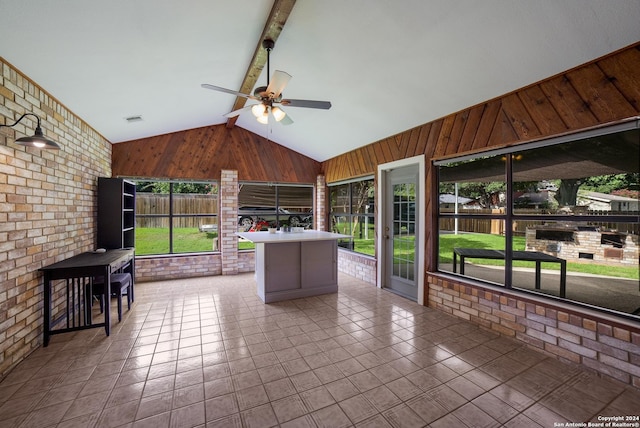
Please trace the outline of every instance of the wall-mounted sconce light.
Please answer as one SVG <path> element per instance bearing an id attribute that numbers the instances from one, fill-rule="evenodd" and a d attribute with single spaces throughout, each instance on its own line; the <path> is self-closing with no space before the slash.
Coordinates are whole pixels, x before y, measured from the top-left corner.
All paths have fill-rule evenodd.
<path id="1" fill-rule="evenodd" d="M 24 117 L 29 115 L 34 116 L 37 120 L 37 124 L 34 135 L 30 137 L 22 137 L 17 139 L 15 143 L 22 146 L 30 147 L 34 147 L 44 149 L 52 149 L 57 150 L 61 147 L 53 141 L 46 138 L 43 133 L 40 123 L 40 118 L 36 115 L 32 113 L 24 113 L 17 121 L 10 125 L 0 124 L 0 127 L 13 127 L 19 123 Z"/>

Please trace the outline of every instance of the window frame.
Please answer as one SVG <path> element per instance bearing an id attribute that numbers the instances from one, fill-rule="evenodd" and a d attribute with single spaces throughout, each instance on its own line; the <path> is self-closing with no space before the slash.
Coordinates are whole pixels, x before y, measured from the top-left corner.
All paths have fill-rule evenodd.
<path id="1" fill-rule="evenodd" d="M 240 221 L 242 208 L 247 205 L 240 202 L 240 194 L 242 186 L 261 186 L 274 188 L 274 202 L 273 210 L 266 210 L 261 214 L 271 217 L 275 217 L 275 220 L 269 222 L 271 226 L 279 227 L 284 224 L 288 224 L 289 217 L 299 217 L 301 221 L 303 216 L 311 216 L 312 219 L 309 224 L 309 229 L 315 229 L 315 185 L 310 183 L 276 183 L 268 182 L 240 181 L 238 184 L 238 221 Z M 311 212 L 299 212 L 287 213 L 281 211 L 292 207 L 282 206 L 281 201 L 281 188 L 301 188 L 310 189 L 311 193 Z M 250 205 L 260 207 L 259 203 Z M 280 219 L 285 216 L 287 219 Z"/>
<path id="2" fill-rule="evenodd" d="M 168 242 L 169 250 L 165 252 L 146 254 L 142 254 L 137 257 L 177 256 L 178 255 L 199 254 L 218 253 L 215 243 L 209 250 L 180 252 L 176 251 L 174 246 L 175 236 L 174 230 L 176 229 L 175 222 L 176 219 L 196 218 L 216 218 L 216 227 L 219 228 L 219 212 L 213 213 L 205 213 L 187 214 L 175 212 L 174 195 L 178 195 L 183 193 L 174 192 L 174 185 L 179 184 L 201 184 L 210 185 L 219 189 L 219 182 L 216 180 L 164 180 L 152 179 L 132 178 L 129 180 L 136 184 L 144 182 L 159 183 L 169 183 L 169 190 L 167 194 L 169 201 L 169 206 L 168 213 L 164 214 L 140 214 L 136 209 L 136 226 L 138 218 L 166 218 L 168 222 Z M 218 240 L 219 235 L 212 239 Z M 138 195 L 145 192 L 137 192 Z M 216 194 L 217 200 L 220 194 Z M 219 211 L 219 200 L 218 203 L 217 201 Z M 136 231 L 140 228 L 136 227 Z M 219 229 L 216 229 L 217 234 Z"/>
<path id="3" fill-rule="evenodd" d="M 440 168 L 455 162 L 472 161 L 481 158 L 496 156 L 501 156 L 504 161 L 505 205 L 504 214 L 461 213 L 457 212 L 452 213 L 442 212 L 440 202 L 436 206 L 436 220 L 434 226 L 434 243 L 436 254 L 440 254 L 441 249 L 440 240 L 442 219 L 451 219 L 455 220 L 466 219 L 498 220 L 504 222 L 504 238 L 505 242 L 504 255 L 504 284 L 499 284 L 441 269 L 441 262 L 440 257 L 436 256 L 436 272 L 454 275 L 483 284 L 500 287 L 516 292 L 526 294 L 534 294 L 539 297 L 553 300 L 557 300 L 576 306 L 586 307 L 628 318 L 638 320 L 640 315 L 617 311 L 608 307 L 590 305 L 579 301 L 531 291 L 518 287 L 514 287 L 513 280 L 513 251 L 514 224 L 519 221 L 548 222 L 573 222 L 579 225 L 591 222 L 595 223 L 602 222 L 603 217 L 595 215 L 537 214 L 516 213 L 517 208 L 514 204 L 514 161 L 520 153 L 531 150 L 544 148 L 632 130 L 640 130 L 640 117 L 635 117 L 623 121 L 596 127 L 543 140 L 520 144 L 514 146 L 440 159 L 433 161 L 436 193 L 439 199 L 441 185 Z M 606 222 L 636 224 L 640 223 L 640 215 L 636 214 L 629 215 L 617 214 L 606 216 Z"/>
<path id="4" fill-rule="evenodd" d="M 372 241 L 373 242 L 374 254 L 358 251 L 354 242 L 353 234 L 351 230 L 347 234 L 352 236 L 347 239 L 342 238 L 338 240 L 338 245 L 342 250 L 366 256 L 375 257 L 375 247 L 377 243 L 375 238 L 377 226 L 375 221 L 377 220 L 375 210 L 376 202 L 375 175 L 370 175 L 353 179 L 336 182 L 327 185 L 328 189 L 328 198 L 329 202 L 328 211 L 329 222 L 331 232 L 335 231 L 333 227 L 334 221 L 334 214 L 332 196 L 332 188 L 343 186 L 348 186 L 348 203 L 346 204 L 348 208 L 348 212 L 340 212 L 337 216 L 348 218 L 348 224 L 352 226 L 354 217 L 365 217 L 369 218 L 374 226 Z M 353 197 L 353 185 L 357 183 L 361 183 L 371 181 L 371 187 L 373 190 L 370 203 L 366 204 L 374 207 L 373 212 L 359 213 L 353 211 L 354 204 Z"/>

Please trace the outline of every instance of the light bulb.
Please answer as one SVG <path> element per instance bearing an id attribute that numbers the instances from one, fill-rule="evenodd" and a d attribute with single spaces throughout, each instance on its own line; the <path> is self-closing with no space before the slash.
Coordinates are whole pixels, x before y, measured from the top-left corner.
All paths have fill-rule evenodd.
<path id="1" fill-rule="evenodd" d="M 262 104 L 256 104 L 252 106 L 251 110 L 255 117 L 258 118 L 264 115 L 266 108 L 267 107 Z"/>
<path id="2" fill-rule="evenodd" d="M 276 106 L 277 107 L 272 107 L 271 112 L 277 122 L 281 121 L 286 115 L 286 114 L 283 110 Z"/>
<path id="3" fill-rule="evenodd" d="M 261 116 L 257 117 L 257 121 L 262 124 L 268 124 L 268 113 Z"/>

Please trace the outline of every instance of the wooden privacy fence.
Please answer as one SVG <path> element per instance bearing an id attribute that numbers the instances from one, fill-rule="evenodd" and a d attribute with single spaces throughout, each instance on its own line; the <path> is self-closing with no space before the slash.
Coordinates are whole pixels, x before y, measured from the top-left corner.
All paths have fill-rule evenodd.
<path id="1" fill-rule="evenodd" d="M 618 223 L 605 221 L 607 216 L 620 215 L 638 215 L 638 212 L 620 212 L 597 210 L 587 210 L 582 215 L 602 216 L 604 221 L 591 222 L 587 225 L 609 230 L 616 230 L 625 233 L 640 235 L 640 225 L 637 223 Z M 491 234 L 504 234 L 504 223 L 501 219 L 465 218 L 460 218 L 458 221 L 458 231 Z M 525 236 L 527 228 L 540 226 L 545 220 L 541 218 L 540 220 L 515 220 L 513 232 L 517 236 Z M 459 210 L 459 214 L 502 214 L 504 209 L 475 209 L 473 210 Z M 455 219 L 451 218 L 440 218 L 440 230 L 449 231 L 455 230 Z M 545 210 L 517 210 L 517 214 L 550 214 Z M 567 215 L 566 221 L 569 222 L 580 219 L 580 215 L 576 216 Z M 441 210 L 442 213 L 452 214 L 454 210 Z"/>
<path id="2" fill-rule="evenodd" d="M 198 227 L 203 224 L 218 223 L 214 217 L 218 215 L 218 198 L 217 194 L 173 194 L 174 227 Z M 136 194 L 136 227 L 147 228 L 168 228 L 169 224 L 170 202 L 168 194 L 146 193 L 140 192 Z"/>

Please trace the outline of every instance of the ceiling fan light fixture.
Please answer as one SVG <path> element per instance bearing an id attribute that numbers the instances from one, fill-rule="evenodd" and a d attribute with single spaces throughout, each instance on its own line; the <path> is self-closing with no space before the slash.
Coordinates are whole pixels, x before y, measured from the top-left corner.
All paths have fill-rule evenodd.
<path id="1" fill-rule="evenodd" d="M 276 121 L 279 122 L 286 116 L 286 114 L 283 110 L 276 106 L 277 107 L 272 107 L 271 112 L 273 115 Z"/>
<path id="2" fill-rule="evenodd" d="M 268 124 L 268 113 L 257 118 L 257 121 L 262 124 Z"/>
<path id="3" fill-rule="evenodd" d="M 251 110 L 253 115 L 257 118 L 258 118 L 264 115 L 266 106 L 260 103 L 261 104 L 256 104 L 252 106 Z"/>

